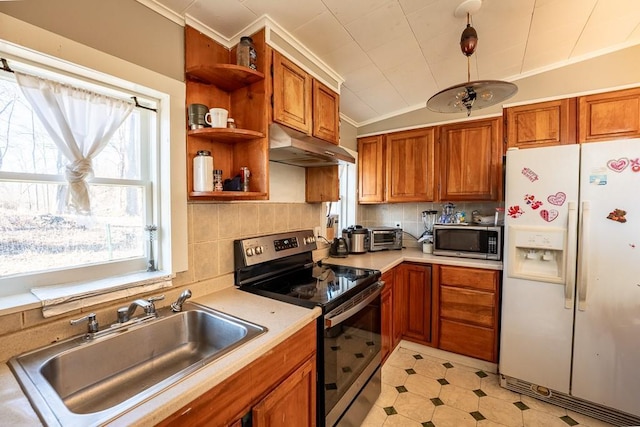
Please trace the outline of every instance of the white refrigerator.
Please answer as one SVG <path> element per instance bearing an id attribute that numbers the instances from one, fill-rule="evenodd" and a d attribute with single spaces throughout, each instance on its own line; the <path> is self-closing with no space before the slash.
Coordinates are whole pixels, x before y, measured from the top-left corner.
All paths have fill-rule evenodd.
<path id="1" fill-rule="evenodd" d="M 503 386 L 619 425 L 640 425 L 640 138 L 596 143 L 590 143 L 508 151 L 506 157 L 504 261 L 499 369 Z"/>

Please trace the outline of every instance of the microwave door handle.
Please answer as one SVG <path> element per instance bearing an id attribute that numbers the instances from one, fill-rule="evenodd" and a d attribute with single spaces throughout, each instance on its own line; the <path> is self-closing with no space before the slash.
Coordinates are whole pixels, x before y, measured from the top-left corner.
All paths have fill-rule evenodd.
<path id="1" fill-rule="evenodd" d="M 349 309 L 333 317 L 329 317 L 330 313 L 325 317 L 325 330 L 339 324 L 363 309 L 379 296 L 384 285 L 381 281 L 377 286 L 376 290 L 362 301 L 357 304 Z"/>

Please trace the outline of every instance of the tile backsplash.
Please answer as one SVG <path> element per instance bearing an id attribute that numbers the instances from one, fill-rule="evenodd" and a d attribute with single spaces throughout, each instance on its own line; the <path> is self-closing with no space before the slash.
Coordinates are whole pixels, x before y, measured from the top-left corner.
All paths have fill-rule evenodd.
<path id="1" fill-rule="evenodd" d="M 163 292 L 166 298 L 156 303 L 157 308 L 168 306 L 187 287 L 191 290 L 195 298 L 225 287 L 233 285 L 234 258 L 233 253 L 233 240 L 259 235 L 302 229 L 312 229 L 323 222 L 324 204 L 252 202 L 233 203 L 189 203 L 188 208 L 188 237 L 189 267 L 187 271 L 179 273 L 173 281 L 173 287 Z M 101 325 L 108 325 L 115 322 L 117 308 L 127 304 L 132 300 L 143 296 L 137 295 L 131 297 L 45 319 L 40 308 L 36 308 L 0 316 L 0 363 L 13 356 L 58 341 L 83 333 L 82 326 L 71 326 L 68 320 L 81 317 L 89 312 L 95 312 Z"/>
<path id="2" fill-rule="evenodd" d="M 404 247 L 417 247 L 420 245 L 416 240 L 421 236 L 425 229 L 422 220 L 422 211 L 427 210 L 437 210 L 439 216 L 442 212 L 442 205 L 445 203 L 399 203 L 395 204 L 365 205 L 359 205 L 358 216 L 359 224 L 364 227 L 381 226 L 394 226 L 396 222 L 400 222 L 404 232 L 403 243 Z M 460 211 L 465 212 L 467 218 L 471 218 L 471 213 L 476 210 L 485 215 L 491 215 L 495 212 L 495 208 L 503 205 L 502 203 L 494 202 L 479 203 L 477 202 L 460 202 L 454 203 L 456 206 L 455 211 Z"/>

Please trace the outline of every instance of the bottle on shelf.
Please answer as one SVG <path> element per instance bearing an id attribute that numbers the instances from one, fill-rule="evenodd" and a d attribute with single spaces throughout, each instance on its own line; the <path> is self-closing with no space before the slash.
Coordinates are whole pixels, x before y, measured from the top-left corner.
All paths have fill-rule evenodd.
<path id="1" fill-rule="evenodd" d="M 252 38 L 248 36 L 242 36 L 237 48 L 237 65 L 244 66 L 252 69 L 257 71 L 257 53 L 254 46 Z"/>

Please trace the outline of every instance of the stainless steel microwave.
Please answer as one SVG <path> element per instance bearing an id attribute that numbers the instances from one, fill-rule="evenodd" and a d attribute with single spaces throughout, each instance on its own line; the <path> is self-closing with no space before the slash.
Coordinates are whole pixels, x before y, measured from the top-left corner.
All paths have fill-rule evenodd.
<path id="1" fill-rule="evenodd" d="M 503 228 L 500 226 L 482 226 L 455 224 L 440 225 L 436 224 L 434 230 L 433 254 L 438 255 L 481 259 L 494 260 L 502 260 Z"/>

